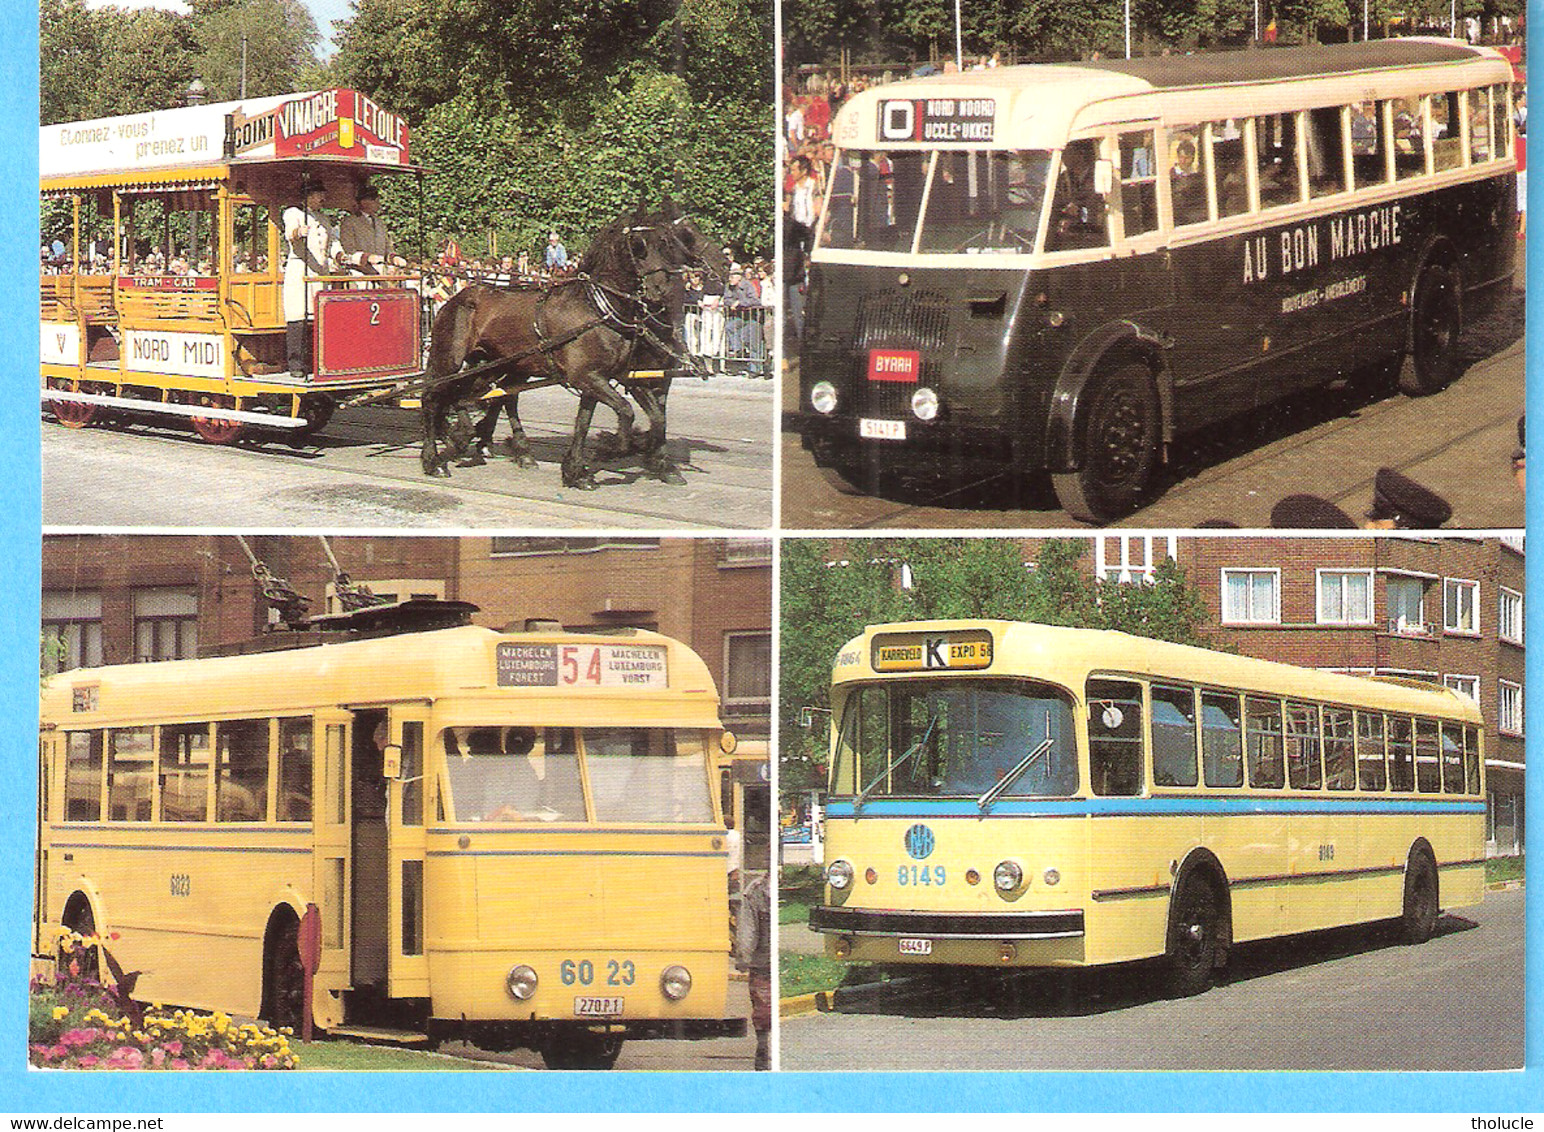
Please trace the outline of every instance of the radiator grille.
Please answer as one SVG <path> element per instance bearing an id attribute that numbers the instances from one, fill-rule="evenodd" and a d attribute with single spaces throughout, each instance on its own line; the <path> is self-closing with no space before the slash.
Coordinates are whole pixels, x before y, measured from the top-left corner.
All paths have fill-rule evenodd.
<path id="1" fill-rule="evenodd" d="M 926 350 L 943 350 L 947 343 L 949 326 L 948 305 L 943 294 L 928 291 L 912 292 L 868 292 L 860 301 L 857 323 L 856 345 L 863 350 L 878 346 L 901 346 Z"/>

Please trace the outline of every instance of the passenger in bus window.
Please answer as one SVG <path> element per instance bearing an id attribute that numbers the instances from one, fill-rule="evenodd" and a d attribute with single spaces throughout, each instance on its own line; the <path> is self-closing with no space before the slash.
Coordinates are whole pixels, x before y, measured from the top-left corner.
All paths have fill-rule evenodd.
<path id="1" fill-rule="evenodd" d="M 1097 159 L 1097 142 L 1090 138 L 1070 142 L 1063 151 L 1057 191 L 1053 209 L 1054 215 L 1053 226 L 1047 250 L 1060 250 L 1101 246 L 1107 243 L 1105 201 L 1096 190 L 1094 172 Z"/>

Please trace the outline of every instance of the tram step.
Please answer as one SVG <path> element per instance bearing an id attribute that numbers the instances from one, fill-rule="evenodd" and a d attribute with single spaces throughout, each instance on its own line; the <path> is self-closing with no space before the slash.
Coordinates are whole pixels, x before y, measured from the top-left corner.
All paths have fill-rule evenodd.
<path id="1" fill-rule="evenodd" d="M 392 1029 L 381 1027 L 357 1026 L 341 1026 L 329 1028 L 329 1036 L 344 1037 L 373 1043 L 406 1046 L 425 1045 L 429 1043 L 428 1034 L 417 1031 Z"/>

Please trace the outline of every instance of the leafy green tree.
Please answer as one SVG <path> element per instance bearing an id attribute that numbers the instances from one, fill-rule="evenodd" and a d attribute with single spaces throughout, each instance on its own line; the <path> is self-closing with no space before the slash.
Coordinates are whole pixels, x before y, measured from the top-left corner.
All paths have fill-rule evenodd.
<path id="1" fill-rule="evenodd" d="M 233 100 L 241 94 L 242 38 L 247 38 L 246 92 L 249 97 L 261 97 L 307 89 L 306 79 L 314 70 L 321 36 L 309 11 L 299 0 L 193 0 L 190 27 L 196 50 L 199 75 L 213 101 Z"/>
<path id="2" fill-rule="evenodd" d="M 96 115 L 99 92 L 95 79 L 97 67 L 102 58 L 101 24 L 85 6 L 85 0 L 41 0 L 39 12 L 40 120 L 44 124 L 80 120 Z"/>

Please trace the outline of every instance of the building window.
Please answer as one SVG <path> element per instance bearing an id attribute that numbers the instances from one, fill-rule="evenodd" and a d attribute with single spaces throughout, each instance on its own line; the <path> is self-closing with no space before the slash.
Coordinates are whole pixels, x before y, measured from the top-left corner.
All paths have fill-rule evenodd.
<path id="1" fill-rule="evenodd" d="M 548 555 L 592 552 L 611 549 L 650 550 L 659 548 L 661 540 L 657 538 L 601 537 L 550 537 L 494 536 L 491 541 L 491 554 L 495 556 L 516 555 Z"/>
<path id="2" fill-rule="evenodd" d="M 1498 683 L 1498 727 L 1502 733 L 1519 736 L 1524 735 L 1523 700 L 1523 690 L 1521 685 L 1501 679 Z"/>
<path id="3" fill-rule="evenodd" d="M 1177 536 L 1131 535 L 1098 536 L 1094 539 L 1096 575 L 1103 581 L 1125 583 L 1134 581 L 1151 582 L 1157 567 L 1163 560 L 1176 557 Z"/>
<path id="4" fill-rule="evenodd" d="M 1453 674 L 1443 676 L 1444 686 L 1458 692 L 1480 707 L 1480 700 L 1479 677 Z"/>
<path id="5" fill-rule="evenodd" d="M 1444 584 L 1444 628 L 1447 633 L 1466 635 L 1479 635 L 1478 603 L 1479 582 L 1448 578 Z"/>
<path id="6" fill-rule="evenodd" d="M 1317 575 L 1318 588 L 1317 621 L 1324 624 L 1372 624 L 1372 572 L 1368 570 L 1341 571 L 1337 570 L 1318 570 Z"/>
<path id="7" fill-rule="evenodd" d="M 198 598 L 196 590 L 182 588 L 138 589 L 133 595 L 135 646 L 135 660 L 141 662 L 191 658 L 197 655 Z"/>
<path id="8" fill-rule="evenodd" d="M 724 658 L 724 703 L 726 708 L 743 713 L 765 712 L 770 710 L 771 688 L 771 633 L 763 631 L 726 633 Z"/>
<path id="9" fill-rule="evenodd" d="M 1223 569 L 1222 573 L 1222 622 L 1227 623 L 1248 623 L 1273 624 L 1280 622 L 1279 586 L 1281 573 L 1275 569 L 1235 570 Z"/>
<path id="10" fill-rule="evenodd" d="M 412 600 L 445 600 L 446 583 L 442 580 L 418 579 L 375 579 L 353 578 L 353 585 L 364 585 L 379 604 L 390 604 Z M 326 589 L 326 609 L 329 614 L 346 612 L 348 607 L 340 601 L 336 583 L 329 582 Z"/>
<path id="11" fill-rule="evenodd" d="M 103 663 L 102 644 L 102 603 L 100 593 L 56 592 L 42 594 L 43 674 L 48 675 L 80 667 L 97 667 Z"/>
<path id="12" fill-rule="evenodd" d="M 769 565 L 771 561 L 771 540 L 763 538 L 727 538 L 723 540 L 719 566 L 760 566 Z"/>
<path id="13" fill-rule="evenodd" d="M 1498 613 L 1498 635 L 1501 640 L 1518 645 L 1524 644 L 1524 624 L 1523 599 L 1521 594 L 1503 587 L 1500 590 Z"/>
<path id="14" fill-rule="evenodd" d="M 1391 633 L 1415 636 L 1432 636 L 1432 627 L 1424 620 L 1424 601 L 1425 583 L 1419 578 L 1390 576 L 1386 582 L 1386 594 L 1388 609 L 1388 628 Z"/>

